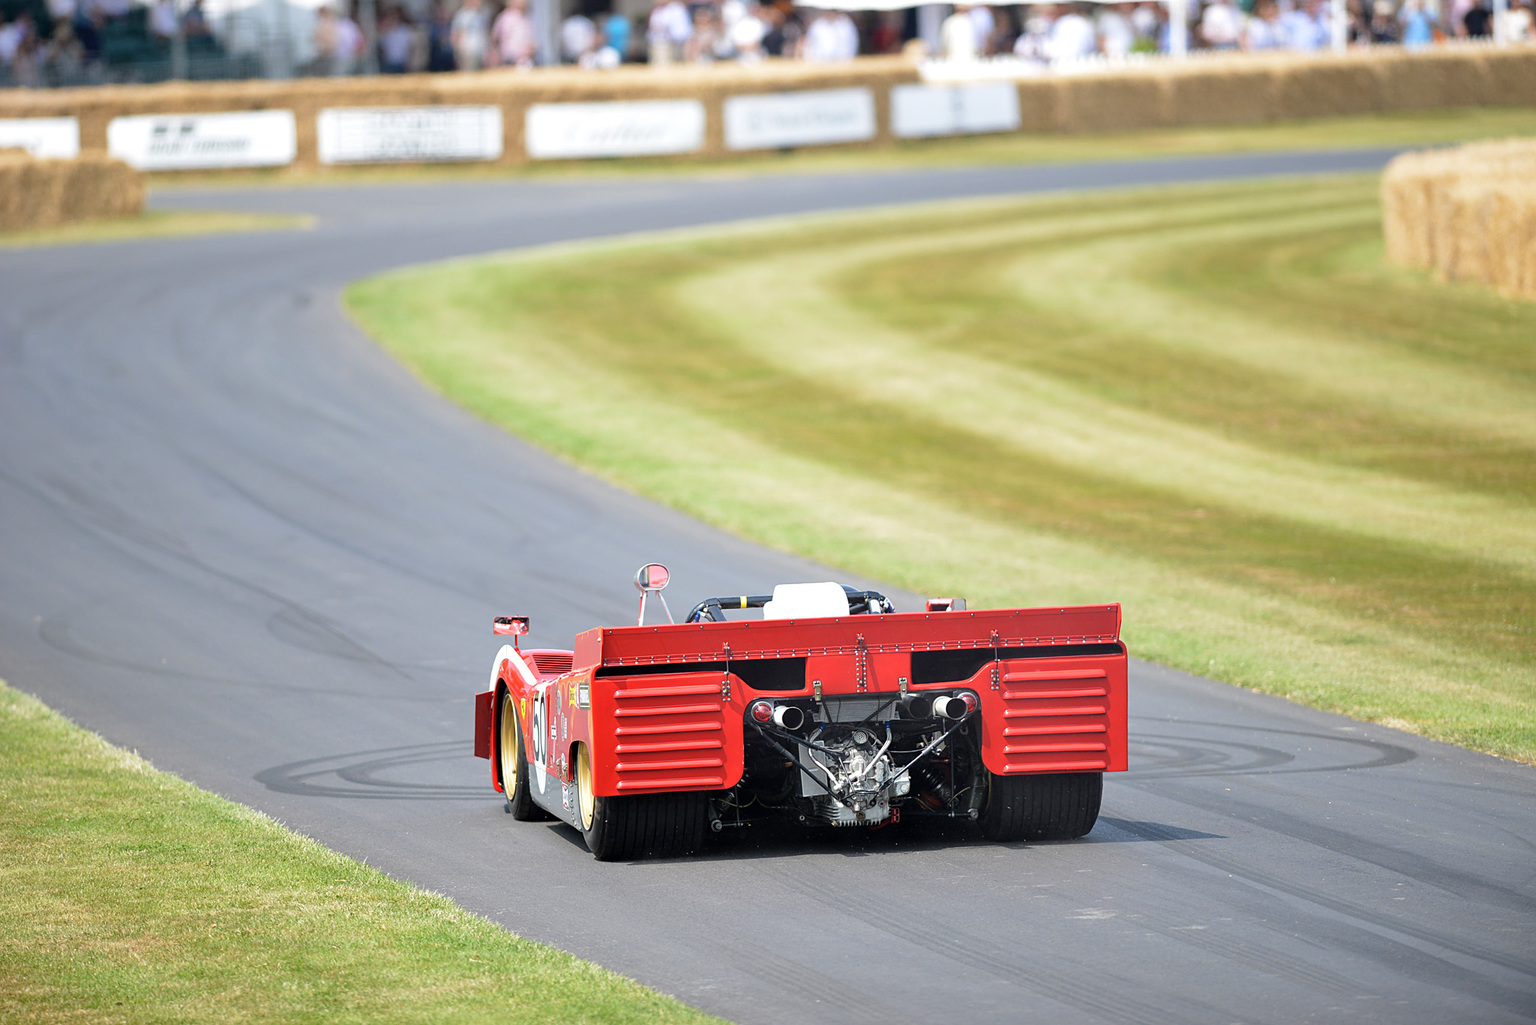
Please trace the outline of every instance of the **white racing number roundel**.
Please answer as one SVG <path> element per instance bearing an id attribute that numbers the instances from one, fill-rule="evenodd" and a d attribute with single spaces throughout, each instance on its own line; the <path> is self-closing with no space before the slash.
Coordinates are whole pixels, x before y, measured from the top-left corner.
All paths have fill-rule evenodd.
<path id="1" fill-rule="evenodd" d="M 530 703 L 530 731 L 532 735 L 532 750 L 536 781 L 540 794 L 544 793 L 546 788 L 547 759 L 548 755 L 548 733 L 546 717 L 546 687 L 536 688 Z"/>

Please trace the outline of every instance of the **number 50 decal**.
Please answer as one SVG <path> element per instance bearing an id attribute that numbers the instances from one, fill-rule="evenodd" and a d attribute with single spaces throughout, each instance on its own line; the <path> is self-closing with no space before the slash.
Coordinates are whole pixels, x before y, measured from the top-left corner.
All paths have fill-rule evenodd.
<path id="1" fill-rule="evenodd" d="M 530 710 L 530 726 L 535 782 L 540 793 L 544 792 L 546 784 L 546 769 L 548 757 L 548 743 L 546 690 L 542 688 L 534 692 Z"/>

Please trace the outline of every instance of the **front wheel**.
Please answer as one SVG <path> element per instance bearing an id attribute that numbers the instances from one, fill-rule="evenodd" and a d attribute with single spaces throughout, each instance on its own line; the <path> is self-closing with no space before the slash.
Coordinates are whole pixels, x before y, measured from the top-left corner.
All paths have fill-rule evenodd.
<path id="1" fill-rule="evenodd" d="M 519 821 L 541 821 L 551 817 L 534 803 L 531 797 L 528 764 L 523 754 L 522 735 L 516 702 L 510 691 L 503 691 L 501 697 L 497 754 L 499 775 L 505 796 L 505 810 Z"/>
<path id="2" fill-rule="evenodd" d="M 1078 838 L 1090 832 L 1096 822 L 1100 809 L 1103 781 L 1103 773 L 999 775 L 988 772 L 990 788 L 978 819 L 982 832 L 988 839 L 1003 842 L 1023 840 L 1061 840 Z"/>
<path id="3" fill-rule="evenodd" d="M 589 849 L 597 859 L 605 861 L 632 860 L 644 857 L 675 857 L 694 853 L 702 843 L 708 816 L 708 794 L 695 792 L 636 795 L 598 796 L 592 790 L 593 775 L 590 748 L 585 744 L 578 744 L 575 751 L 577 824 Z"/>

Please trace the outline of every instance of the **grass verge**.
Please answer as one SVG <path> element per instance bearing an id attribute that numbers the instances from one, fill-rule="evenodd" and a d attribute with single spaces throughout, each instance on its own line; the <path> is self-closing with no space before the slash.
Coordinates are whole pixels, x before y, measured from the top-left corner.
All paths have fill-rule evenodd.
<path id="1" fill-rule="evenodd" d="M 1388 267 L 1382 259 L 1375 175 L 940 204 L 560 247 L 397 272 L 353 286 L 347 303 L 363 325 L 426 380 L 475 412 L 621 484 L 739 534 L 919 592 L 965 594 L 975 607 L 1122 600 L 1132 652 L 1164 664 L 1534 763 L 1536 756 L 1536 307 Z"/>
<path id="2" fill-rule="evenodd" d="M 192 211 L 147 211 L 139 216 L 93 220 L 55 226 L 0 233 L 0 249 L 110 242 L 129 240 L 255 231 L 304 229 L 312 226 L 313 218 L 297 215 L 277 215 Z"/>
<path id="3" fill-rule="evenodd" d="M 446 165 L 339 166 L 316 169 L 294 168 L 216 172 L 164 172 L 150 176 L 153 186 L 327 185 L 518 178 L 571 178 L 671 174 L 724 176 L 772 173 L 850 173 L 913 168 L 1085 162 L 1229 153 L 1383 147 L 1417 147 L 1536 134 L 1536 108 L 1472 108 L 1416 113 L 1328 118 L 1263 125 L 1162 129 L 1091 135 L 1009 134 L 903 141 L 888 146 L 816 148 L 709 160 L 682 157 L 540 162 L 509 166 L 480 164 Z"/>
<path id="4" fill-rule="evenodd" d="M 438 896 L 396 881 L 281 827 L 270 818 L 197 789 L 64 720 L 41 703 L 0 684 L 0 922 L 0 1020 L 11 1022 L 480 1022 L 713 1022 L 718 1021 L 575 957 L 514 936 Z"/>

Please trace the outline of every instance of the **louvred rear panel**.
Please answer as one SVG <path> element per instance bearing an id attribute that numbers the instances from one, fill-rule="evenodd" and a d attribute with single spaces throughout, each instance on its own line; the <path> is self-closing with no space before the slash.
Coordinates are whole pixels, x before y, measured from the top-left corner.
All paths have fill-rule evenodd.
<path id="1" fill-rule="evenodd" d="M 592 694 L 593 751 L 609 753 L 594 760 L 594 792 L 604 795 L 692 790 L 720 790 L 734 785 L 742 775 L 742 712 L 739 704 L 733 706 L 723 698 L 721 672 L 699 672 L 603 678 Z"/>
<path id="2" fill-rule="evenodd" d="M 1003 660 L 997 664 L 997 688 L 993 691 L 990 665 L 972 683 L 983 700 L 983 758 L 990 770 L 1000 773 L 1120 771 L 1127 766 L 1126 737 L 1127 710 L 1126 657 L 1122 654 L 1065 658 Z"/>

